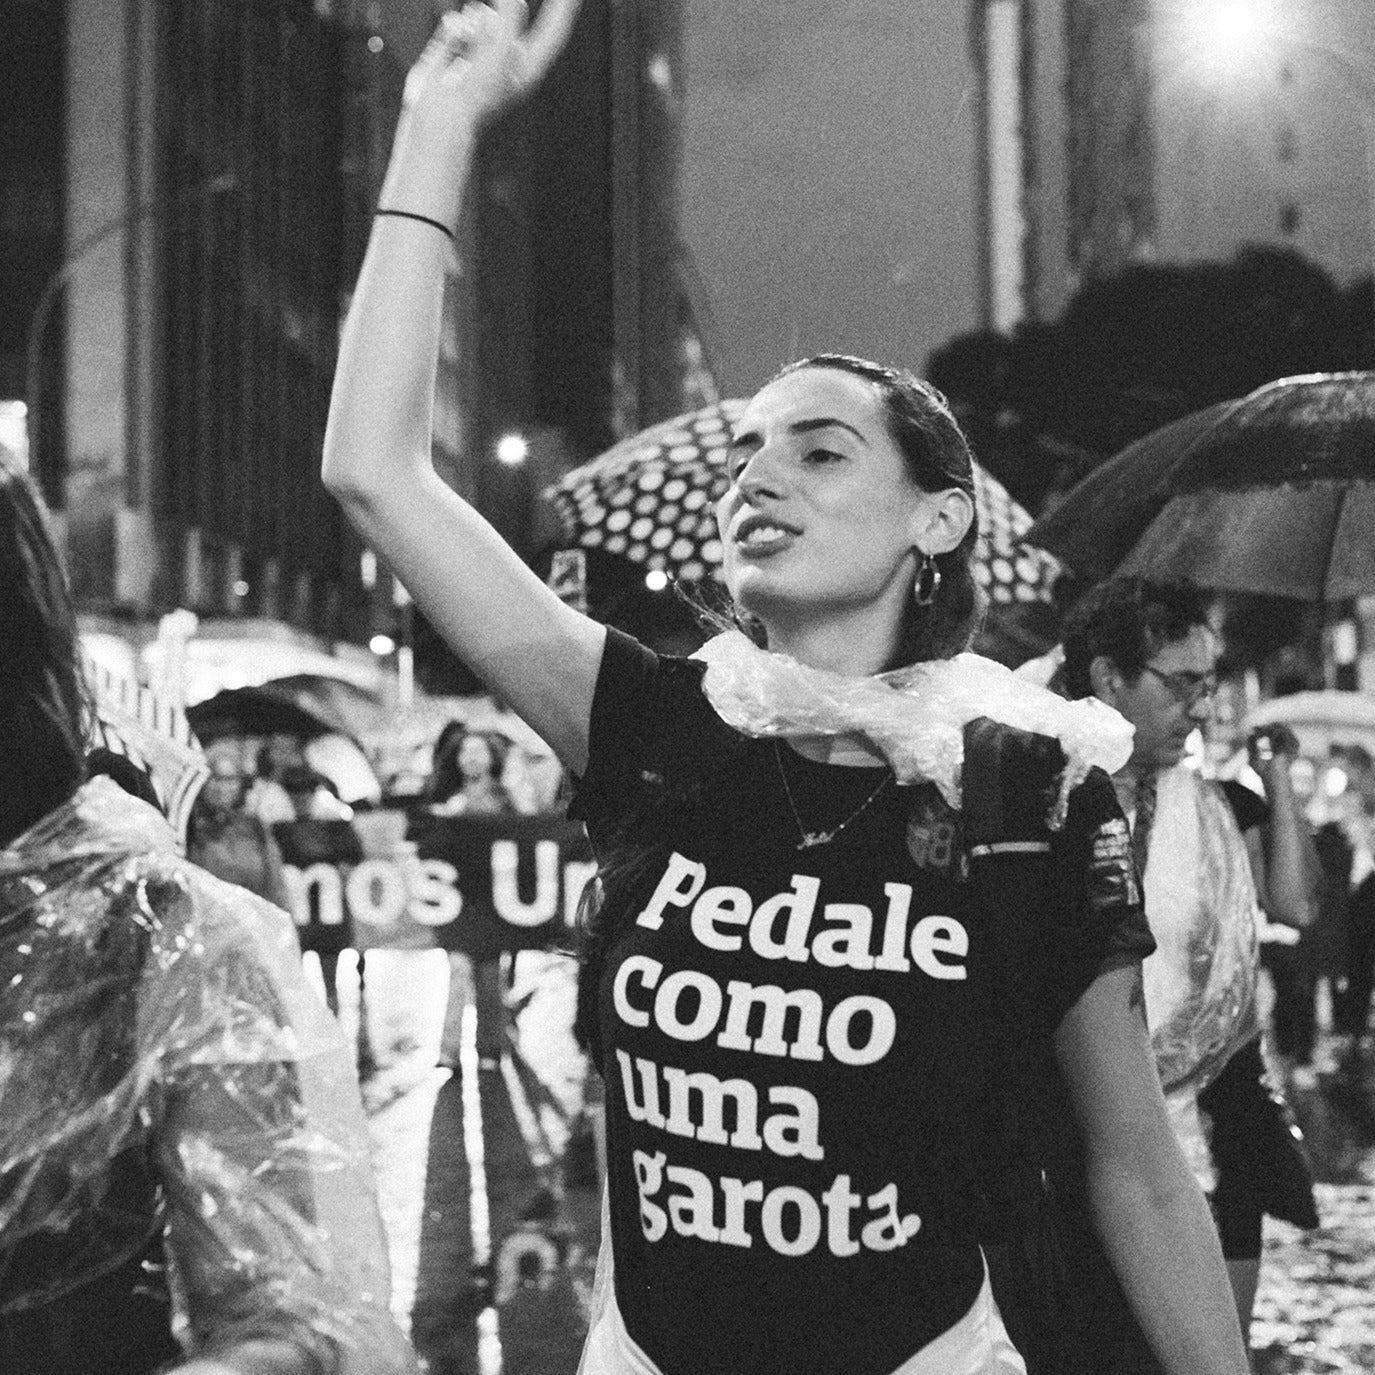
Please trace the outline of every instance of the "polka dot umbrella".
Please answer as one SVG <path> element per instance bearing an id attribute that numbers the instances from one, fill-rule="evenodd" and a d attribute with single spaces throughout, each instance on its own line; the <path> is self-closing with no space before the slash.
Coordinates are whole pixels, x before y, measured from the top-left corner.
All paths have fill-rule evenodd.
<path id="1" fill-rule="evenodd" d="M 544 493 L 557 509 L 568 539 L 574 546 L 614 554 L 687 583 L 719 575 L 722 553 L 713 508 L 727 486 L 725 462 L 730 433 L 745 409 L 744 400 L 728 399 L 658 424 L 621 442 L 597 458 L 571 472 Z M 974 567 L 978 580 L 994 604 L 1048 602 L 1061 565 L 1047 553 L 1019 544 L 1032 520 L 998 481 L 975 464 L 975 490 L 980 532 Z"/>

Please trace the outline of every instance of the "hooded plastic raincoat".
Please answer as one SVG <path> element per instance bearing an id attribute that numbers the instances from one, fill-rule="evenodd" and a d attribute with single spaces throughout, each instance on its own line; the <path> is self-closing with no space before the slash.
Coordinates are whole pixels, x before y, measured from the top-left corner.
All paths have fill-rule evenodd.
<path id="1" fill-rule="evenodd" d="M 296 936 L 284 912 L 176 858 L 171 831 L 156 812 L 99 777 L 0 854 L 0 1368 L 36 1375 L 152 1370 L 177 1352 L 157 1349 L 147 1332 L 173 1333 L 185 1352 L 212 1354 L 228 1343 L 259 1337 L 290 1340 L 314 1368 L 332 1375 L 386 1375 L 415 1369 L 413 1354 L 388 1312 L 389 1278 L 352 1058 L 338 1027 L 303 977 Z M 144 1334 L 127 1330 L 142 1304 Z"/>

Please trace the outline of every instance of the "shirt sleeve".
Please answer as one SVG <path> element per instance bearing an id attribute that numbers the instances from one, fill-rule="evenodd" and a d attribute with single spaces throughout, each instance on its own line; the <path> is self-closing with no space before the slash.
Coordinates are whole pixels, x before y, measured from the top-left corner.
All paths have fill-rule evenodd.
<path id="1" fill-rule="evenodd" d="M 640 812 L 650 803 L 675 789 L 691 788 L 736 735 L 713 711 L 702 688 L 704 665 L 694 660 L 658 655 L 631 637 L 609 628 L 593 698 L 590 726 L 588 766 L 574 783 L 568 817 L 586 822 L 595 846 L 600 831 Z"/>
<path id="2" fill-rule="evenodd" d="M 1143 960 L 1156 948 L 1145 914 L 1131 848 L 1129 831 L 1109 776 L 1095 769 L 1071 795 L 1065 826 L 1051 838 L 1051 859 L 1057 898 L 1053 905 L 1051 940 L 1056 953 L 1047 984 L 1050 1020 L 1055 1026 L 1089 986 L 1103 973 Z"/>

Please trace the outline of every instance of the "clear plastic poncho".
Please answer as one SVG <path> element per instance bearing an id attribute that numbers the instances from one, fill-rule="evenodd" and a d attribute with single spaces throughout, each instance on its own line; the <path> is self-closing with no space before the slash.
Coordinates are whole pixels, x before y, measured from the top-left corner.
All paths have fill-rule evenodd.
<path id="1" fill-rule="evenodd" d="M 1067 760 L 1050 823 L 1056 829 L 1064 820 L 1069 794 L 1095 765 L 1112 774 L 1128 762 L 1134 729 L 1121 715 L 1096 698 L 1070 701 L 993 661 L 971 653 L 911 665 L 878 675 L 853 677 L 808 667 L 784 655 L 761 649 L 739 631 L 728 631 L 713 638 L 692 656 L 707 665 L 703 687 L 716 713 L 733 728 L 754 737 L 861 735 L 870 741 L 892 767 L 899 784 L 925 780 L 935 784 L 951 807 L 960 807 L 964 725 L 981 717 L 1059 740 Z"/>
<path id="2" fill-rule="evenodd" d="M 1214 1181 L 1206 1130 L 1198 1116 L 1197 1095 L 1214 1080 L 1229 1058 L 1261 1031 L 1257 1003 L 1259 906 L 1245 842 L 1223 791 L 1190 767 L 1178 766 L 1160 774 L 1144 879 L 1146 914 L 1158 948 L 1144 963 L 1143 976 L 1152 1046 L 1176 1132 L 1202 1185 L 1210 1189 Z"/>
<path id="3" fill-rule="evenodd" d="M 327 1375 L 382 1375 L 415 1369 L 414 1355 L 388 1312 L 389 1276 L 352 1056 L 336 1023 L 303 977 L 298 943 L 287 914 L 177 858 L 164 819 L 105 778 L 97 778 L 0 854 L 0 1258 L 38 1240 L 52 1263 L 40 1274 L 7 1274 L 6 1309 L 56 1302 L 138 1252 L 148 1238 L 147 1223 L 128 1216 L 112 1183 L 112 1162 L 143 1151 L 159 1186 L 175 1335 L 188 1353 L 258 1336 L 293 1339 Z"/>

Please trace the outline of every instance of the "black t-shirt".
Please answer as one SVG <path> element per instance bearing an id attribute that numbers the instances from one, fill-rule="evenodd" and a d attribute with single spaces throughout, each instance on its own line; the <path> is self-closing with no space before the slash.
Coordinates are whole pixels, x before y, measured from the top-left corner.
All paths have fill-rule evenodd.
<path id="1" fill-rule="evenodd" d="M 1068 825 L 1051 840 L 1045 902 L 1020 912 L 986 912 L 964 874 L 958 821 L 931 785 L 896 786 L 885 770 L 816 765 L 782 745 L 742 737 L 717 718 L 701 689 L 702 665 L 658 656 L 612 631 L 593 700 L 589 764 L 570 813 L 585 820 L 600 862 L 624 868 L 608 885 L 606 919 L 614 932 L 599 987 L 599 1030 L 607 1090 L 607 1150 L 616 1296 L 629 1333 L 664 1372 L 847 1372 L 887 1375 L 967 1312 L 982 1282 L 973 1159 L 1010 1039 L 1044 1046 L 1066 1010 L 1101 971 L 1152 948 L 1136 899 L 1125 829 L 1110 782 L 1101 774 L 1076 791 Z M 853 817 L 828 844 L 798 849 L 804 830 L 828 830 Z M 994 970 L 986 952 L 995 948 L 1026 951 L 1024 963 Z M 997 862 L 1022 861 L 1036 842 L 1022 842 Z"/>

